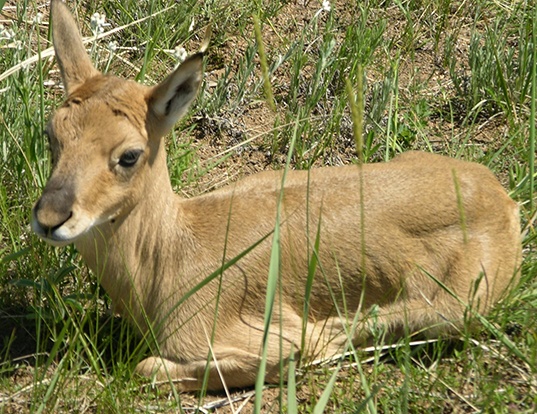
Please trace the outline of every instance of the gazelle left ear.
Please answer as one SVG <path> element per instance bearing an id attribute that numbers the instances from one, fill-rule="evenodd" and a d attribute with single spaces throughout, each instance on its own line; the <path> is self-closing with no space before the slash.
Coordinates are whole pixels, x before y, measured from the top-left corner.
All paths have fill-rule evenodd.
<path id="1" fill-rule="evenodd" d="M 52 31 L 54 47 L 56 56 L 60 69 L 65 89 L 67 95 L 71 94 L 74 90 L 88 79 L 100 73 L 93 65 L 85 49 L 82 39 L 75 21 L 66 5 L 59 0 L 52 0 L 51 4 L 52 26 Z"/>
<path id="2" fill-rule="evenodd" d="M 202 78 L 202 73 L 203 53 L 198 53 L 188 58 L 172 73 L 161 83 L 154 87 L 151 91 L 148 98 L 149 106 L 152 113 L 155 117 L 151 122 L 157 125 L 150 125 L 160 131 L 168 132 L 173 126 L 186 112 L 197 94 Z"/>

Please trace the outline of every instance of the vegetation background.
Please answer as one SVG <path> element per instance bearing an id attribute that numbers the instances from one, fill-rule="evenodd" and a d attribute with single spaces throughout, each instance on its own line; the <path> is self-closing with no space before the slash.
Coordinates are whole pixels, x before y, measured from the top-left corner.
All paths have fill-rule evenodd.
<path id="1" fill-rule="evenodd" d="M 206 61 L 206 77 L 197 103 L 168 139 L 169 165 L 174 187 L 184 196 L 196 196 L 263 169 L 283 168 L 293 139 L 297 139 L 290 157 L 292 169 L 357 162 L 346 78 L 364 104 L 362 152 L 366 162 L 387 161 L 401 151 L 419 149 L 479 162 L 491 168 L 520 206 L 524 241 L 524 259 L 520 284 L 483 322 L 479 332 L 425 345 L 403 341 L 394 349 L 376 348 L 342 360 L 298 368 L 296 380 L 277 387 L 266 387 L 262 394 L 247 389 L 219 394 L 178 394 L 171 384 L 153 384 L 132 375 L 132 369 L 147 350 L 131 329 L 108 312 L 109 302 L 72 248 L 54 249 L 39 241 L 29 230 L 30 210 L 46 181 L 50 166 L 46 139 L 41 135 L 49 113 L 63 100 L 58 70 L 52 58 L 47 2 L 39 0 L 0 0 L 0 413 L 41 412 L 100 413 L 161 412 L 475 412 L 535 412 L 537 408 L 537 264 L 535 140 L 537 6 L 534 1 L 501 0 L 361 1 L 275 0 L 184 0 L 68 1 L 85 35 L 93 38 L 87 46 L 99 69 L 150 84 L 163 79 L 185 54 L 197 52 L 208 24 L 214 32 Z M 259 19 L 272 96 L 270 101 L 261 74 L 259 40 L 254 33 L 253 15 Z"/>

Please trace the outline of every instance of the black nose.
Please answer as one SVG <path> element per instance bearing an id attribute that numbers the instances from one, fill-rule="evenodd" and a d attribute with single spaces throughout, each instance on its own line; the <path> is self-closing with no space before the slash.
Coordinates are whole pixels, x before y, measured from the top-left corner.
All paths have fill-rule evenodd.
<path id="1" fill-rule="evenodd" d="M 74 195 L 73 186 L 63 180 L 52 178 L 47 184 L 44 190 L 43 194 L 34 207 L 34 215 L 39 225 L 47 235 L 67 222 L 72 215 L 72 208 L 74 200 Z"/>

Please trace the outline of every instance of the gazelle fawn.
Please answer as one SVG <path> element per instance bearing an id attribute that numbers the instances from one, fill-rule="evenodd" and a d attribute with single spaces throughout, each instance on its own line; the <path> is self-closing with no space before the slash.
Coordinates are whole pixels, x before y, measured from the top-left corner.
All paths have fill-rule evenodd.
<path id="1" fill-rule="evenodd" d="M 262 354 L 266 287 L 277 214 L 279 208 L 279 276 L 267 345 L 267 382 L 279 381 L 281 361 L 298 352 L 303 357 L 330 356 L 371 340 L 372 329 L 382 329 L 391 340 L 411 332 L 429 336 L 454 334 L 462 327 L 466 313 L 489 311 L 518 275 L 521 256 L 520 229 L 517 204 L 511 200 L 493 174 L 483 166 L 428 153 L 408 152 L 386 163 L 321 168 L 308 171 L 268 172 L 257 174 L 215 192 L 185 200 L 173 193 L 166 164 L 165 136 L 194 100 L 202 78 L 202 54 L 192 55 L 160 84 L 150 87 L 99 73 L 91 63 L 69 9 L 58 0 L 52 0 L 53 41 L 66 93 L 65 103 L 53 114 L 47 127 L 53 158 L 52 175 L 33 209 L 32 228 L 44 240 L 59 247 L 73 242 L 113 301 L 115 309 L 155 341 L 154 355 L 142 361 L 135 369 L 142 375 L 176 379 L 182 390 L 199 389 L 207 368 L 209 389 L 254 385 Z"/>

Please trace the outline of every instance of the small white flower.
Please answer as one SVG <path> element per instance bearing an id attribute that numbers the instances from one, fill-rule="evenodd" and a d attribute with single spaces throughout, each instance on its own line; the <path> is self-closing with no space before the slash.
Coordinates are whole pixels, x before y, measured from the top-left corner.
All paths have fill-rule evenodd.
<path id="1" fill-rule="evenodd" d="M 0 25 L 0 39 L 4 39 L 9 40 L 13 39 L 15 36 L 15 32 L 11 29 L 5 28 L 1 23 Z"/>
<path id="2" fill-rule="evenodd" d="M 180 63 L 184 61 L 187 57 L 187 51 L 182 47 L 178 46 L 174 49 L 173 54 L 178 61 Z"/>
<path id="3" fill-rule="evenodd" d="M 90 23 L 91 28 L 94 34 L 104 33 L 104 27 L 111 25 L 107 23 L 106 22 L 106 17 L 105 13 L 101 14 L 97 12 L 92 15 Z"/>
<path id="4" fill-rule="evenodd" d="M 41 24 L 43 19 L 43 14 L 40 12 L 38 12 L 34 18 L 33 21 L 33 23 L 37 24 Z"/>
<path id="5" fill-rule="evenodd" d="M 331 11 L 331 5 L 329 0 L 323 0 L 322 3 L 321 7 L 322 8 L 318 9 L 313 18 L 318 18 L 318 16 L 324 12 L 328 12 L 327 13 Z"/>
<path id="6" fill-rule="evenodd" d="M 118 47 L 118 43 L 116 41 L 112 41 L 107 44 L 107 48 L 110 53 L 115 53 Z"/>

